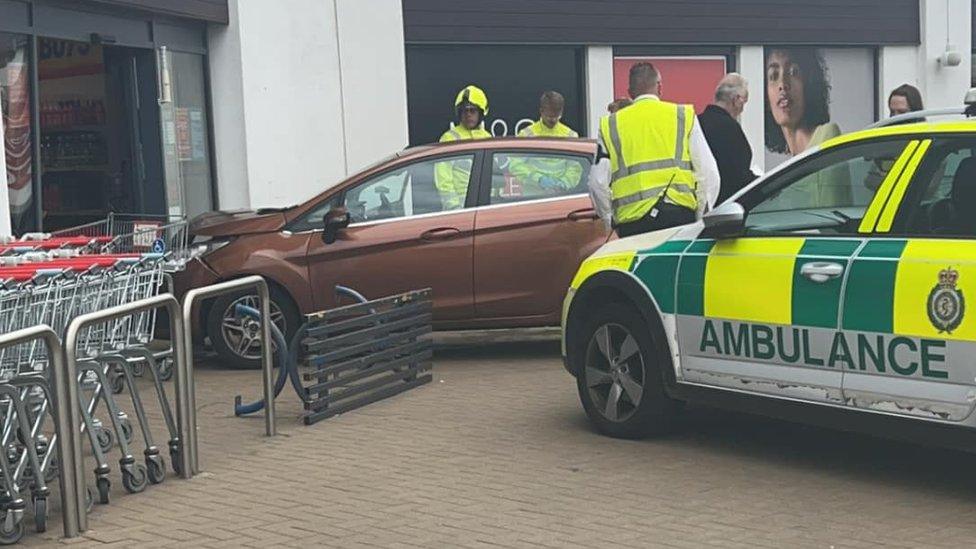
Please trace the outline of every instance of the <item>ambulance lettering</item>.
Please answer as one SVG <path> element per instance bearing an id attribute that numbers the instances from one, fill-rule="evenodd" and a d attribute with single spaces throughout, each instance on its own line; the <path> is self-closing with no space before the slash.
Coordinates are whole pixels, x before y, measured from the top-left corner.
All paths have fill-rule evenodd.
<path id="1" fill-rule="evenodd" d="M 703 356 L 764 361 L 813 367 L 822 367 L 875 372 L 883 374 L 891 373 L 901 376 L 919 376 L 927 378 L 947 379 L 945 341 L 941 340 L 882 334 L 857 333 L 813 328 L 800 328 L 706 319 L 702 327 L 697 351 Z"/>

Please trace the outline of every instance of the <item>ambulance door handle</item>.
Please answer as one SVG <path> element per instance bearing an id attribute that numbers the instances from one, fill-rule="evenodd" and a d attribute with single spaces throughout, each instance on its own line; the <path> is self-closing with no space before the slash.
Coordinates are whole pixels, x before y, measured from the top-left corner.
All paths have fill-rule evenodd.
<path id="1" fill-rule="evenodd" d="M 844 266 L 838 263 L 830 262 L 810 262 L 803 265 L 800 270 L 800 274 L 815 283 L 823 283 L 842 275 L 844 271 Z"/>

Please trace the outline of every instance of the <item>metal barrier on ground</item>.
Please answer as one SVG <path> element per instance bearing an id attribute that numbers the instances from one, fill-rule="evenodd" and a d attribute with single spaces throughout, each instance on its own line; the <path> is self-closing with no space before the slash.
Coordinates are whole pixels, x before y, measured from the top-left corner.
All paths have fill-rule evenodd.
<path id="1" fill-rule="evenodd" d="M 348 288 L 337 287 L 337 292 L 354 297 L 362 303 L 306 315 L 306 321 L 287 346 L 277 326 L 269 326 L 280 349 L 288 348 L 288 353 L 279 352 L 276 356 L 279 367 L 278 379 L 274 386 L 274 395 L 279 394 L 288 378 L 304 406 L 303 422 L 308 425 L 398 394 L 431 381 L 432 343 L 423 337 L 431 332 L 431 305 L 429 288 L 370 301 Z M 235 403 L 235 414 L 240 416 L 258 411 L 274 398 L 243 405 L 238 397 Z M 238 306 L 239 313 L 259 316 L 259 312 L 248 307 Z"/>

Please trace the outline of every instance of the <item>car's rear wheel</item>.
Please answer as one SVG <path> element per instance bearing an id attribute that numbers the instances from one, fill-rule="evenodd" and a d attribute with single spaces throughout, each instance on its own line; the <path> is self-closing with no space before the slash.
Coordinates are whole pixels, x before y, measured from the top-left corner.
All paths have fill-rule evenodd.
<path id="1" fill-rule="evenodd" d="M 242 369 L 260 369 L 262 364 L 261 324 L 257 319 L 236 313 L 236 308 L 238 304 L 260 309 L 257 295 L 244 293 L 217 298 L 210 309 L 207 318 L 207 333 L 220 362 L 227 366 Z M 271 319 L 282 332 L 288 342 L 297 329 L 300 321 L 300 315 L 296 305 L 284 291 L 273 286 L 269 290 Z"/>
<path id="2" fill-rule="evenodd" d="M 577 382 L 580 399 L 589 418 L 598 431 L 609 436 L 621 438 L 640 438 L 669 431 L 673 427 L 681 405 L 665 393 L 662 374 L 663 368 L 671 368 L 671 362 L 668 353 L 657 345 L 648 324 L 633 307 L 620 303 L 609 303 L 598 307 L 584 322 L 579 338 L 571 350 L 576 356 L 570 357 L 573 364 L 578 365 Z"/>

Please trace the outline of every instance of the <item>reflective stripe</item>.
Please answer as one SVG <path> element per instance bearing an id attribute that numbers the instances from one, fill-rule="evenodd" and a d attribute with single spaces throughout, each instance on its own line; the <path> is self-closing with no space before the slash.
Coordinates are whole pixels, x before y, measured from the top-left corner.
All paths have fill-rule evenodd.
<path id="1" fill-rule="evenodd" d="M 536 136 L 531 126 L 529 126 L 522 130 L 522 132 L 523 136 L 530 137 Z"/>
<path id="2" fill-rule="evenodd" d="M 623 167 L 614 174 L 614 180 L 631 175 L 647 171 L 651 171 L 672 168 L 678 168 L 687 170 L 691 170 L 691 165 L 690 161 L 677 161 L 674 159 L 665 159 L 665 160 L 642 162 L 629 167 Z"/>
<path id="3" fill-rule="evenodd" d="M 461 136 L 456 130 L 452 128 L 449 132 L 449 134 L 453 136 L 455 140 L 462 140 Z"/>
<path id="4" fill-rule="evenodd" d="M 881 214 L 895 184 L 901 176 L 908 161 L 913 157 L 919 143 L 919 140 L 912 140 L 906 147 L 893 165 L 880 185 L 862 220 L 858 230 L 861 233 L 868 233 L 873 232 L 878 219 Z"/>
<path id="5" fill-rule="evenodd" d="M 875 231 L 880 233 L 890 231 L 895 215 L 899 208 L 909 183 L 922 160 L 927 150 L 931 144 L 931 138 L 921 142 L 912 158 L 906 166 L 904 172 L 899 179 L 888 198 L 886 205 L 879 218 Z"/>
<path id="6" fill-rule="evenodd" d="M 665 189 L 669 188 L 667 184 L 647 190 L 643 190 L 612 200 L 612 206 L 615 210 L 620 207 L 646 200 L 658 198 Z M 672 182 L 669 187 L 680 192 L 694 194 L 695 191 L 689 186 L 682 183 L 674 183 Z"/>
<path id="7" fill-rule="evenodd" d="M 677 107 L 677 140 L 675 150 L 675 158 L 679 163 L 682 159 L 684 150 L 683 145 L 686 121 L 685 118 L 685 106 L 679 104 Z"/>
<path id="8" fill-rule="evenodd" d="M 619 168 L 617 173 L 615 173 L 611 179 L 611 182 L 618 178 L 617 174 L 623 169 L 626 169 L 626 163 L 623 158 L 622 154 L 622 150 L 617 122 L 616 113 L 612 113 L 609 118 L 609 129 L 611 144 L 616 155 Z"/>

